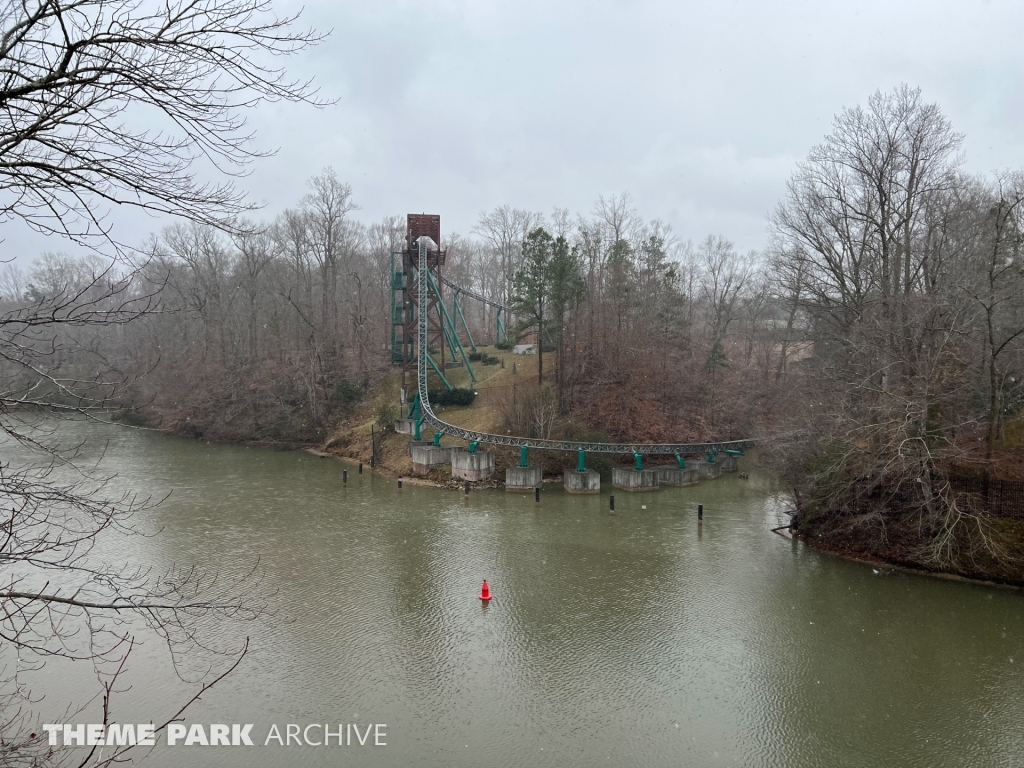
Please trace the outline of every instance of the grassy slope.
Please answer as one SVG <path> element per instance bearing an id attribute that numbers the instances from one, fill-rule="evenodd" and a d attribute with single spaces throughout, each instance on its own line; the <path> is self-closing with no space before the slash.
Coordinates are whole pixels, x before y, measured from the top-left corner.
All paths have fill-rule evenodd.
<path id="1" fill-rule="evenodd" d="M 476 363 L 472 364 L 477 380 L 474 389 L 479 394 L 471 406 L 438 406 L 433 409 L 439 417 L 454 425 L 477 431 L 496 433 L 500 429 L 501 415 L 498 403 L 506 391 L 520 381 L 527 382 L 536 380 L 538 360 L 536 356 L 515 355 L 511 352 L 480 346 L 480 350 L 503 361 L 504 365 L 486 366 Z M 401 382 L 401 371 L 396 369 L 380 383 L 353 416 L 340 425 L 325 445 L 326 452 L 368 464 L 371 452 L 371 428 L 376 419 L 374 400 L 382 395 L 397 403 Z M 409 476 L 412 471 L 412 463 L 407 454 L 408 436 L 388 432 L 385 437 L 378 458 L 378 469 L 396 475 Z M 518 463 L 518 451 L 514 449 L 499 449 L 496 453 L 496 479 L 504 478 L 504 467 Z M 467 369 L 446 370 L 446 376 L 454 387 L 473 387 Z M 434 470 L 428 479 L 441 484 L 451 484 L 450 469 L 445 467 Z M 545 355 L 545 375 L 553 373 L 553 355 Z M 465 442 L 446 438 L 445 444 L 465 445 Z M 430 377 L 432 388 L 440 385 L 433 372 Z M 432 439 L 433 432 L 423 430 L 422 439 Z M 414 387 L 415 378 L 410 378 L 407 386 Z"/>

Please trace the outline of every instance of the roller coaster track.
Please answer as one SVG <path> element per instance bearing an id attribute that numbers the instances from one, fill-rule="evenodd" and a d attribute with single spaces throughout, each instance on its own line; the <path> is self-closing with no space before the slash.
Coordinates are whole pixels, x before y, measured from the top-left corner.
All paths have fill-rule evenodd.
<path id="1" fill-rule="evenodd" d="M 434 414 L 430 405 L 427 380 L 428 364 L 426 355 L 417 354 L 418 395 L 422 420 L 449 436 L 471 442 L 514 447 L 521 447 L 572 452 L 582 450 L 587 452 L 621 454 L 676 455 L 712 453 L 730 449 L 741 450 L 752 447 L 755 442 L 751 439 L 678 444 L 617 443 L 565 441 L 526 438 L 485 433 L 466 429 L 447 423 Z M 441 282 L 460 293 L 511 314 L 509 308 L 462 287 L 442 277 Z M 418 342 L 420 351 L 427 349 L 427 312 L 420 312 L 418 323 Z M 427 253 L 431 241 L 424 236 L 417 241 L 419 264 L 427 265 Z M 427 306 L 428 280 L 418 280 L 419 306 Z"/>
<path id="2" fill-rule="evenodd" d="M 440 282 L 453 290 L 460 295 L 464 295 L 475 300 L 500 310 L 511 316 L 510 308 L 500 303 L 487 298 L 481 294 L 466 288 L 441 275 L 439 278 Z"/>

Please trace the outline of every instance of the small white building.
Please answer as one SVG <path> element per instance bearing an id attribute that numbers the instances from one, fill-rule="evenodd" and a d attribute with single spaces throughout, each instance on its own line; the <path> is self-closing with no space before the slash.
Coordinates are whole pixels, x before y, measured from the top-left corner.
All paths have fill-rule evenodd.
<path id="1" fill-rule="evenodd" d="M 536 354 L 536 349 L 535 344 L 520 344 L 514 346 L 513 351 L 515 355 L 531 355 Z"/>

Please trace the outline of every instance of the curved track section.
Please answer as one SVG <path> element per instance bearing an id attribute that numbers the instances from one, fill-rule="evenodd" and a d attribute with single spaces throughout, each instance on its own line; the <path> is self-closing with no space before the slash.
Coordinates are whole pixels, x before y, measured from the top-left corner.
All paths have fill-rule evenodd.
<path id="1" fill-rule="evenodd" d="M 426 355 L 417 353 L 418 392 L 422 416 L 425 422 L 436 427 L 447 435 L 471 442 L 479 442 L 496 445 L 572 452 L 581 450 L 593 453 L 682 455 L 715 452 L 728 449 L 741 450 L 752 447 L 754 443 L 753 439 L 681 444 L 613 443 L 566 441 L 534 439 L 492 434 L 465 429 L 445 422 L 434 414 L 429 402 Z M 465 295 L 508 312 L 506 307 L 442 278 L 444 284 Z M 427 313 L 420 312 L 418 326 L 418 349 L 423 350 L 427 348 Z M 418 241 L 418 263 L 426 265 L 429 239 L 422 236 Z M 427 307 L 427 280 L 419 280 L 419 306 Z"/>

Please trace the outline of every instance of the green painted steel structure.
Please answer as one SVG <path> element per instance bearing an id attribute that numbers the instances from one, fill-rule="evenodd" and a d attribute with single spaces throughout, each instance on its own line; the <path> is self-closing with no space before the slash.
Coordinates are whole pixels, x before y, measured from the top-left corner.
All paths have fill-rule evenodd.
<path id="1" fill-rule="evenodd" d="M 619 454 L 633 454 L 637 461 L 637 467 L 642 468 L 642 455 L 666 455 L 707 453 L 712 463 L 714 455 L 723 450 L 742 450 L 753 446 L 754 441 L 749 439 L 680 444 L 608 443 L 533 439 L 491 434 L 462 428 L 443 421 L 433 413 L 429 400 L 427 372 L 430 365 L 438 369 L 427 353 L 417 357 L 417 379 L 418 391 L 415 404 L 422 414 L 422 419 L 452 437 L 469 442 L 469 452 L 474 453 L 481 442 L 489 444 L 562 451 L 578 451 L 582 462 L 582 451 Z M 426 313 L 421 313 L 416 324 L 418 349 L 427 349 L 428 327 Z M 418 252 L 418 264 L 429 264 L 428 251 L 435 247 L 430 238 L 422 237 L 415 242 Z M 437 283 L 432 280 L 417 280 L 418 306 L 427 306 L 431 283 L 436 287 Z M 509 309 L 480 296 L 480 299 L 503 310 Z M 469 291 L 460 289 L 465 295 L 477 298 Z M 453 285 L 442 278 L 441 282 Z"/>
<path id="2" fill-rule="evenodd" d="M 410 288 L 419 285 L 420 271 L 418 265 L 404 265 L 400 253 L 392 252 L 391 256 L 391 357 L 392 363 L 408 364 L 415 362 L 418 348 L 406 334 L 406 329 L 418 323 L 425 312 L 419 307 L 429 307 L 430 302 L 420 303 L 408 295 Z M 441 281 L 436 280 L 429 267 L 422 272 L 430 289 L 427 296 L 428 300 L 433 298 L 443 341 L 450 351 L 454 362 L 461 362 L 469 374 L 472 384 L 477 380 L 469 356 L 461 342 L 458 330 L 458 319 L 461 319 L 473 351 L 475 347 L 464 313 L 457 301 L 458 292 L 453 296 L 454 311 L 450 314 L 442 298 Z M 449 390 L 454 388 L 430 352 L 425 350 L 424 355 L 429 366 L 438 376 L 442 384 Z M 421 349 L 428 350 L 429 346 L 425 345 Z"/>

